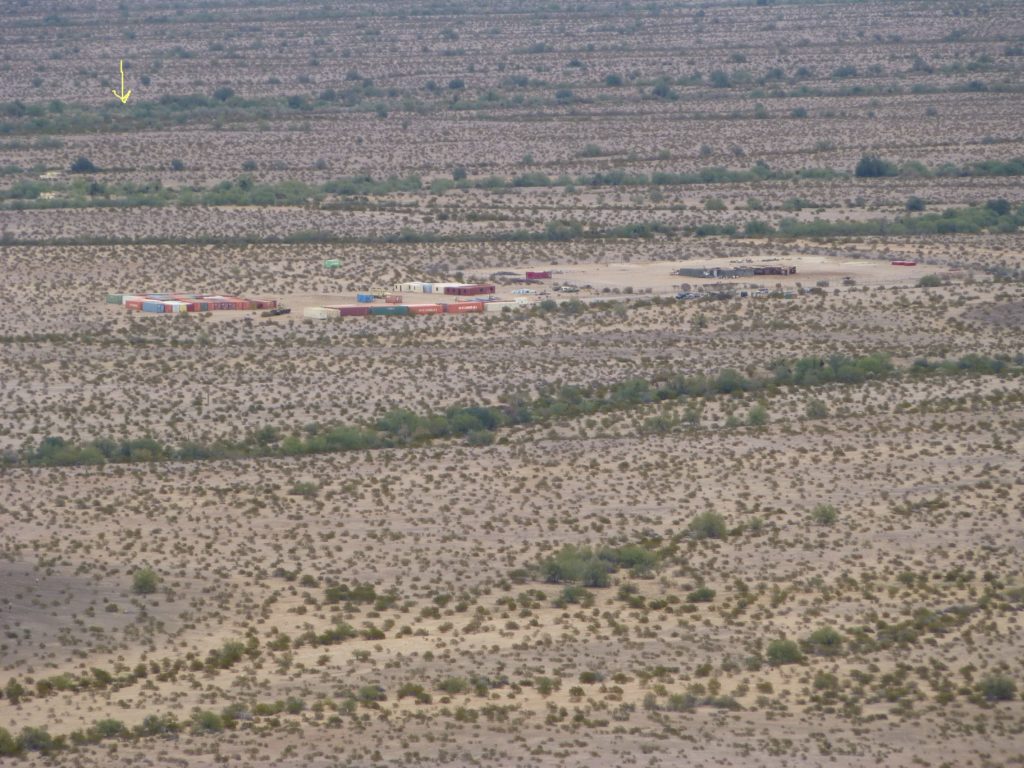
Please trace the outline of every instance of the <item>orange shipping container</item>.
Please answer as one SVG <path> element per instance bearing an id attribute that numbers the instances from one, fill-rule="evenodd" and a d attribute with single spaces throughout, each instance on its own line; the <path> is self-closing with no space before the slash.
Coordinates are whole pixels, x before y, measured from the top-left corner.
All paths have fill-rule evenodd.
<path id="1" fill-rule="evenodd" d="M 449 304 L 445 305 L 446 312 L 451 313 L 464 313 L 475 312 L 479 313 L 484 311 L 483 304 L 482 302 L 463 302 L 459 303 Z"/>
<path id="2" fill-rule="evenodd" d="M 439 304 L 413 304 L 408 306 L 409 314 L 414 315 L 421 315 L 440 314 L 444 312 L 443 306 Z"/>

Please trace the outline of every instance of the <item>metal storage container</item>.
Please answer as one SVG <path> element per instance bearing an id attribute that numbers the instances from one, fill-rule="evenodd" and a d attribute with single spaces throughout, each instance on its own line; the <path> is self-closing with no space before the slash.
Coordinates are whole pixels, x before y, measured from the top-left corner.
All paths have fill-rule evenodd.
<path id="1" fill-rule="evenodd" d="M 364 303 L 371 303 L 375 300 L 373 294 L 367 293 L 358 293 L 356 297 L 357 302 Z"/>
<path id="2" fill-rule="evenodd" d="M 439 304 L 414 304 L 412 305 L 408 305 L 409 313 L 411 315 L 419 315 L 442 314 L 444 310 L 443 306 Z"/>
<path id="3" fill-rule="evenodd" d="M 143 312 L 162 313 L 164 312 L 164 304 L 162 301 L 144 300 L 141 307 Z"/>
<path id="4" fill-rule="evenodd" d="M 122 304 L 123 298 L 123 294 L 107 294 L 106 299 L 106 303 L 111 304 Z"/>
<path id="5" fill-rule="evenodd" d="M 380 306 L 369 307 L 369 314 L 379 316 L 385 315 L 389 316 L 396 315 L 409 315 L 409 307 L 404 305 L 380 305 Z"/>
<path id="6" fill-rule="evenodd" d="M 331 309 L 336 309 L 339 315 L 343 317 L 350 316 L 366 316 L 370 314 L 370 308 L 362 306 L 338 306 Z"/>
<path id="7" fill-rule="evenodd" d="M 479 313 L 484 311 L 482 302 L 459 302 L 461 303 L 445 304 L 446 312 L 454 314 L 457 313 L 470 313 L 475 312 Z"/>

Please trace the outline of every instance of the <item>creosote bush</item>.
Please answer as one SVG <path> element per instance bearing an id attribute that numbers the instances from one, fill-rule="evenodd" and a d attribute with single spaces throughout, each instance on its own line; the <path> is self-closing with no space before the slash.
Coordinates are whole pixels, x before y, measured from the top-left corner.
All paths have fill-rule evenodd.
<path id="1" fill-rule="evenodd" d="M 541 577 L 549 583 L 573 582 L 588 587 L 607 587 L 610 582 L 610 574 L 621 568 L 626 568 L 635 576 L 645 576 L 650 574 L 659 561 L 657 553 L 639 545 L 627 545 L 619 547 L 603 547 L 597 551 L 585 546 L 566 545 L 556 554 L 543 559 L 539 566 Z"/>
<path id="2" fill-rule="evenodd" d="M 835 507 L 830 504 L 818 504 L 811 510 L 811 517 L 814 523 L 818 525 L 829 526 L 835 523 L 838 517 L 838 513 Z"/>
<path id="3" fill-rule="evenodd" d="M 772 665 L 777 666 L 799 663 L 803 661 L 803 656 L 797 643 L 791 640 L 785 639 L 778 639 L 770 642 L 767 647 L 766 654 L 768 660 Z"/>
<path id="4" fill-rule="evenodd" d="M 997 702 L 1010 701 L 1016 698 L 1016 685 L 1014 681 L 1006 675 L 1000 674 L 995 674 L 983 678 L 978 685 L 979 692 L 987 701 Z"/>
<path id="5" fill-rule="evenodd" d="M 696 539 L 721 539 L 726 537 L 727 533 L 727 528 L 725 520 L 721 514 L 711 511 L 706 511 L 695 516 L 691 521 L 688 528 L 691 536 Z"/>
<path id="6" fill-rule="evenodd" d="M 159 578 L 154 570 L 149 567 L 144 567 L 135 572 L 133 578 L 132 589 L 137 594 L 151 594 L 155 592 L 159 582 Z"/>

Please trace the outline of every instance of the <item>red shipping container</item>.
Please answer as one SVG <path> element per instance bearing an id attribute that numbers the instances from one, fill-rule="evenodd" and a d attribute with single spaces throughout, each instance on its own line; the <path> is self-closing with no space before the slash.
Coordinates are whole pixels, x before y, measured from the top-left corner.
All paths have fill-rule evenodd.
<path id="1" fill-rule="evenodd" d="M 911 267 L 917 265 L 917 261 L 907 260 L 892 260 L 890 265 L 897 266 L 906 266 Z"/>
<path id="2" fill-rule="evenodd" d="M 484 306 L 482 302 L 460 302 L 462 303 L 449 304 L 445 305 L 446 312 L 451 313 L 462 313 L 475 312 L 482 313 L 484 310 Z"/>
<path id="3" fill-rule="evenodd" d="M 526 278 L 531 279 L 549 279 L 552 277 L 552 273 L 549 271 L 527 271 L 525 274 Z"/>
<path id="4" fill-rule="evenodd" d="M 337 310 L 340 316 L 369 316 L 369 307 L 365 306 L 339 306 L 329 308 Z"/>
<path id="5" fill-rule="evenodd" d="M 421 315 L 440 314 L 444 312 L 444 307 L 439 304 L 413 304 L 409 306 L 409 314 L 414 315 Z"/>
<path id="6" fill-rule="evenodd" d="M 136 310 L 141 311 L 142 307 L 143 299 L 134 299 L 132 300 L 128 300 L 123 303 L 125 307 L 130 310 Z"/>
<path id="7" fill-rule="evenodd" d="M 391 294 L 385 296 L 385 302 L 391 304 L 403 304 L 403 297 L 399 294 Z"/>

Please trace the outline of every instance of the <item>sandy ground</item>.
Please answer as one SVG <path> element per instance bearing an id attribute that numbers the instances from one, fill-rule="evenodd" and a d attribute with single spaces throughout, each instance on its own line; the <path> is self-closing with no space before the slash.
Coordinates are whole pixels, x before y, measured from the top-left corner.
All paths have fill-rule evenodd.
<path id="1" fill-rule="evenodd" d="M 25 766 L 669 766 L 1009 766 L 1024 763 L 1024 660 L 1020 638 L 1024 593 L 1024 404 L 1019 373 L 912 376 L 648 403 L 499 430 L 489 446 L 453 438 L 404 447 L 317 455 L 69 467 L 30 465 L 47 436 L 78 443 L 151 439 L 168 446 L 302 435 L 338 425 L 369 425 L 396 407 L 426 413 L 685 375 L 767 375 L 780 360 L 885 354 L 897 365 L 977 354 L 1019 365 L 1024 335 L 1024 236 L 1006 220 L 984 232 L 912 237 L 797 240 L 696 236 L 703 224 L 743 230 L 749 222 L 897 220 L 916 196 L 929 215 L 967 206 L 1022 204 L 1019 175 L 963 175 L 1023 156 L 1021 15 L 1015 2 L 843 3 L 423 3 L 129 4 L 101 1 L 58 8 L 10 7 L 0 31 L 0 540 L 0 753 L 20 737 Z M 554 271 L 532 298 L 586 303 L 471 316 L 303 320 L 303 307 L 353 302 L 356 292 L 406 281 L 485 280 L 513 299 L 496 272 Z M 253 312 L 148 317 L 103 303 L 106 293 L 172 289 L 281 299 L 294 313 L 270 319 Z M 674 301 L 675 292 L 720 282 L 672 276 L 677 267 L 761 264 L 795 264 L 797 275 L 727 281 L 731 289 L 783 287 L 793 298 Z M 618 567 L 601 588 L 549 580 L 540 565 L 568 546 L 614 552 L 648 552 L 650 568 Z M 316 187 L 291 203 L 266 187 L 247 205 L 238 190 L 291 181 Z M 852 171 L 865 153 L 877 153 L 900 174 L 858 179 Z M 629 176 L 701 173 L 701 183 L 634 183 Z M 122 57 L 133 98 L 123 106 L 109 94 Z M 721 516 L 711 538 L 690 528 L 703 512 Z M 174 204 L 123 205 L 162 188 Z M 134 589 L 136 573 L 154 571 L 155 592 Z M 222 184 L 229 204 L 196 204 Z M 70 173 L 79 156 L 99 170 Z"/>

